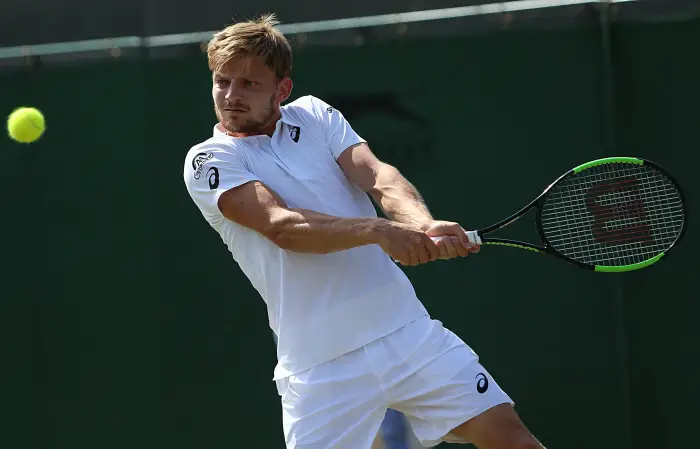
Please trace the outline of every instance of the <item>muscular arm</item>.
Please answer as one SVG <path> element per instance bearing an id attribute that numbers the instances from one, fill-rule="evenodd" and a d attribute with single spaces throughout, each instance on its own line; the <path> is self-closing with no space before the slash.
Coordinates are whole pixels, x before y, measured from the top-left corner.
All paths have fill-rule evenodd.
<path id="1" fill-rule="evenodd" d="M 386 216 L 393 220 L 417 227 L 432 237 L 440 237 L 437 243 L 440 253 L 440 258 L 449 258 L 468 255 L 469 251 L 478 252 L 478 247 L 470 242 L 465 232 L 458 223 L 434 220 L 417 189 L 394 167 L 379 160 L 365 143 L 360 143 L 345 150 L 338 158 L 338 162 L 348 178 L 373 197 L 374 201 L 379 204 Z"/>
<path id="2" fill-rule="evenodd" d="M 424 228 L 432 222 L 433 218 L 418 191 L 396 168 L 377 159 L 365 143 L 360 143 L 344 151 L 337 160 L 347 177 L 354 182 L 362 189 L 371 195 L 374 200 L 381 208 L 387 217 L 398 222 L 415 225 Z"/>
<path id="3" fill-rule="evenodd" d="M 257 231 L 281 248 L 304 253 L 325 254 L 370 244 L 380 244 L 382 231 L 391 224 L 386 220 L 373 218 L 340 218 L 304 209 L 288 208 L 280 196 L 256 180 L 224 192 L 218 200 L 218 207 L 226 218 Z"/>

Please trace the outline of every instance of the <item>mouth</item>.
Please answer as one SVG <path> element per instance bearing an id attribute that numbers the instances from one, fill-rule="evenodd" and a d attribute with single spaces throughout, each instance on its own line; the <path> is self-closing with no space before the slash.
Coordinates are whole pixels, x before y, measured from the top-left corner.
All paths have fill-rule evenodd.
<path id="1" fill-rule="evenodd" d="M 243 113 L 247 112 L 245 109 L 241 108 L 224 108 L 225 111 L 236 113 Z"/>

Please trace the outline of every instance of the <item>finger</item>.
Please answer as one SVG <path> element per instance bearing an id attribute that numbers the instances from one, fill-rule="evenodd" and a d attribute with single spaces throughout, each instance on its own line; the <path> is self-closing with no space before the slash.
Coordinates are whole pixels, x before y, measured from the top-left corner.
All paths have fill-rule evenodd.
<path id="1" fill-rule="evenodd" d="M 444 238 L 443 243 L 445 249 L 442 259 L 449 259 L 456 258 L 459 254 L 452 238 L 448 236 L 448 237 Z"/>
<path id="2" fill-rule="evenodd" d="M 396 256 L 395 261 L 400 264 L 406 266 L 410 265 L 410 256 L 408 252 L 404 253 L 403 253 Z"/>
<path id="3" fill-rule="evenodd" d="M 419 257 L 418 252 L 416 247 L 413 247 L 409 252 L 409 265 L 412 266 L 418 265 L 419 261 Z"/>
<path id="4" fill-rule="evenodd" d="M 447 236 L 441 236 L 437 237 L 431 237 L 431 239 L 435 244 L 439 252 L 438 257 L 438 259 L 444 259 L 448 258 L 448 251 L 445 245 L 445 241 L 447 238 Z"/>
<path id="5" fill-rule="evenodd" d="M 424 242 L 416 248 L 417 253 L 418 257 L 418 262 L 421 264 L 429 262 L 431 259 L 430 253 L 428 250 L 427 246 L 427 242 Z"/>
<path id="6" fill-rule="evenodd" d="M 466 232 L 461 226 L 457 226 L 455 229 L 455 234 L 458 238 L 463 248 L 464 248 L 468 251 L 470 250 L 471 246 L 475 245 L 470 241 L 468 236 Z"/>
<path id="7" fill-rule="evenodd" d="M 442 260 L 446 260 L 449 259 L 449 253 L 446 246 L 444 241 L 440 241 L 437 245 L 440 251 L 440 254 L 438 258 Z"/>
<path id="8" fill-rule="evenodd" d="M 429 261 L 435 261 L 440 257 L 441 251 L 437 243 L 441 238 L 433 238 L 427 237 L 425 240 L 425 245 L 428 251 L 429 255 Z"/>
<path id="9" fill-rule="evenodd" d="M 469 250 L 463 246 L 461 241 L 460 241 L 458 237 L 453 236 L 449 239 L 453 245 L 455 249 L 455 250 L 460 257 L 464 257 L 468 256 L 469 252 Z"/>
<path id="10" fill-rule="evenodd" d="M 450 251 L 448 248 L 447 243 L 451 237 L 447 236 L 439 236 L 437 237 L 431 237 L 431 239 L 436 245 L 439 251 L 438 259 L 450 259 Z"/>
<path id="11" fill-rule="evenodd" d="M 444 243 L 443 239 L 441 239 L 436 242 L 436 245 L 439 251 L 438 259 L 448 259 L 447 255 L 448 253 Z"/>
<path id="12" fill-rule="evenodd" d="M 461 246 L 461 244 L 458 238 L 451 236 L 447 239 L 446 245 L 448 246 L 449 253 L 451 258 L 455 258 L 461 255 L 463 250 L 466 251 Z"/>
<path id="13" fill-rule="evenodd" d="M 472 253 L 479 253 L 482 242 L 480 238 L 476 232 L 468 232 L 461 227 L 461 233 L 464 233 L 467 237 L 469 243 L 465 246 L 467 250 Z M 475 242 L 470 236 L 471 234 L 476 240 Z"/>
<path id="14" fill-rule="evenodd" d="M 390 255 L 393 261 L 398 264 L 405 265 L 407 264 L 407 254 L 406 252 L 402 252 L 390 250 L 391 251 L 387 251 L 389 255 Z"/>

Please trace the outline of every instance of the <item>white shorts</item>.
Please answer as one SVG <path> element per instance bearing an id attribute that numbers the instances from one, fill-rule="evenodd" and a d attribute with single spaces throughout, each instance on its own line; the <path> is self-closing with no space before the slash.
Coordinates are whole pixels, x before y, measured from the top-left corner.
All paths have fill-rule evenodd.
<path id="1" fill-rule="evenodd" d="M 513 402 L 478 361 L 478 355 L 456 335 L 443 327 L 441 322 L 425 317 L 411 323 L 396 331 L 363 347 L 305 371 L 276 381 L 283 408 L 283 427 L 287 449 L 369 449 L 381 425 L 387 408 L 395 409 L 406 415 L 414 433 L 424 446 L 431 447 L 442 442 L 466 443 L 449 432 L 470 419 L 499 404 Z"/>

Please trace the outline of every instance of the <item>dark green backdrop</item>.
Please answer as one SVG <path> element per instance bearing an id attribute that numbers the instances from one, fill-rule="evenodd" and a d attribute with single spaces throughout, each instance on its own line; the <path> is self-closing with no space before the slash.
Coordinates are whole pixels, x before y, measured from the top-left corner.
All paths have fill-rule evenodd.
<path id="1" fill-rule="evenodd" d="M 263 304 L 187 195 L 182 178 L 183 158 L 190 146 L 208 137 L 214 123 L 205 60 L 128 61 L 7 73 L 0 76 L 0 109 L 8 113 L 17 105 L 36 105 L 48 116 L 48 132 L 40 142 L 26 147 L 2 140 L 2 249 L 0 301 L 0 445 L 9 449 L 283 448 L 278 398 L 271 378 L 276 356 Z M 371 44 L 355 48 L 296 51 L 294 97 L 309 93 L 322 97 L 343 111 L 380 156 L 397 165 L 419 188 L 436 216 L 474 227 L 487 225 L 525 203 L 562 172 L 586 160 L 615 154 L 647 157 L 665 166 L 684 187 L 691 210 L 700 192 L 692 163 L 697 163 L 700 90 L 700 65 L 694 43 L 700 42 L 700 21 L 616 26 L 610 36 L 614 81 L 606 84 L 605 48 L 599 29 L 505 32 L 459 39 Z M 621 275 L 593 274 L 532 253 L 490 248 L 476 257 L 406 269 L 431 313 L 468 341 L 515 401 L 525 421 L 548 448 L 654 449 L 693 446 L 689 429 L 698 419 L 700 365 L 695 346 L 700 343 L 698 289 L 691 281 L 698 244 L 697 227 L 691 220 L 685 241 L 662 263 L 642 272 Z M 532 238 L 529 222 L 515 228 L 515 237 Z"/>

